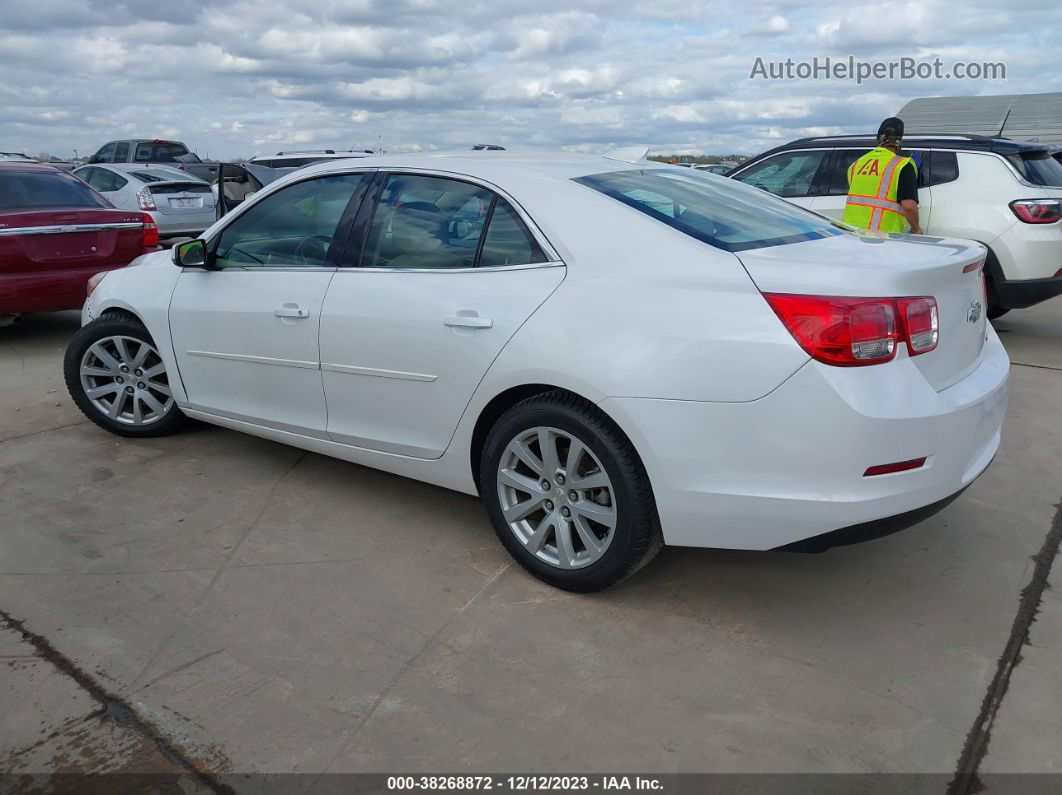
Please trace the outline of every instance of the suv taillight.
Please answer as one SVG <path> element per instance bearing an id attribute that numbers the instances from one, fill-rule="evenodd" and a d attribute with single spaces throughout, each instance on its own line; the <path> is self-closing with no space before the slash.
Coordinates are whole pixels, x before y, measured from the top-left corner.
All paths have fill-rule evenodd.
<path id="1" fill-rule="evenodd" d="M 801 347 L 817 361 L 836 366 L 862 366 L 887 362 L 894 359 L 899 342 L 906 342 L 910 356 L 929 352 L 937 346 L 939 330 L 936 300 L 932 297 L 878 298 L 823 296 L 765 293 L 764 297 Z"/>
<path id="2" fill-rule="evenodd" d="M 1056 222 L 1062 219 L 1062 202 L 1056 199 L 1026 199 L 1010 202 L 1010 207 L 1019 220 L 1031 224 L 1047 224 Z"/>
<path id="3" fill-rule="evenodd" d="M 143 227 L 142 246 L 144 249 L 157 247 L 161 244 L 157 226 L 152 217 L 146 213 L 142 213 L 143 219 Z"/>
<path id="4" fill-rule="evenodd" d="M 139 190 L 136 194 L 139 208 L 142 210 L 156 210 L 157 208 L 149 188 L 145 187 Z"/>

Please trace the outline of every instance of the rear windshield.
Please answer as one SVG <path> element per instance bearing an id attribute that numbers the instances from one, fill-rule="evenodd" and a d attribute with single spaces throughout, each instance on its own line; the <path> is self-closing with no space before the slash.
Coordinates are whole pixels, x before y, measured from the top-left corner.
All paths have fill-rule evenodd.
<path id="1" fill-rule="evenodd" d="M 133 176 L 145 183 L 155 182 L 181 180 L 188 181 L 196 181 L 185 172 L 175 170 L 163 169 L 149 170 L 129 172 Z"/>
<path id="2" fill-rule="evenodd" d="M 255 164 L 273 168 L 280 167 L 290 167 L 297 168 L 326 159 L 319 156 L 308 156 L 299 158 L 285 157 L 274 160 L 254 160 Z"/>
<path id="3" fill-rule="evenodd" d="M 186 147 L 182 144 L 174 142 L 142 142 L 137 144 L 134 155 L 134 162 L 185 162 L 189 153 Z"/>
<path id="4" fill-rule="evenodd" d="M 64 173 L 14 172 L 0 172 L 0 209 L 7 210 L 61 208 L 97 208 L 110 206 L 80 179 Z"/>
<path id="5" fill-rule="evenodd" d="M 1047 150 L 1008 155 L 1008 159 L 1027 181 L 1037 185 L 1052 186 L 1062 186 L 1062 164 L 1053 158 Z"/>
<path id="6" fill-rule="evenodd" d="M 575 180 L 697 239 L 724 250 L 733 252 L 827 237 L 842 234 L 842 230 L 825 219 L 763 191 L 732 180 L 705 174 L 692 169 L 654 169 L 620 171 L 587 176 Z"/>

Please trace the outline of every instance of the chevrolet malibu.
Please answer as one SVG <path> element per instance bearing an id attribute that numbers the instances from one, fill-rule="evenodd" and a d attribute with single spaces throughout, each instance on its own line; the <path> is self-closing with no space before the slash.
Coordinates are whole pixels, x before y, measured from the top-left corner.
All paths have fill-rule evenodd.
<path id="1" fill-rule="evenodd" d="M 379 156 L 311 165 L 271 184 L 193 241 L 152 254 L 91 284 L 81 327 L 65 354 L 65 377 L 73 398 L 90 419 L 115 434 L 134 437 L 169 435 L 190 417 L 482 497 L 499 539 L 520 564 L 547 583 L 574 591 L 601 590 L 639 569 L 664 545 L 817 551 L 906 527 L 947 504 L 987 468 L 998 446 L 1007 397 L 1009 359 L 985 318 L 984 247 L 967 241 L 927 237 L 859 235 L 754 188 L 700 171 L 648 164 L 632 154 L 549 156 L 485 151 L 455 155 Z"/>

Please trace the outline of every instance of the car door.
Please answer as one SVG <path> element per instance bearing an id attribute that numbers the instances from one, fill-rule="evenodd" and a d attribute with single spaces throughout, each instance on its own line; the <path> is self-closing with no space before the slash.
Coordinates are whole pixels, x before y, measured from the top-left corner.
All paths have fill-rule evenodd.
<path id="1" fill-rule="evenodd" d="M 326 288 L 336 269 L 335 258 L 349 230 L 364 173 L 321 175 L 295 182 L 265 196 L 238 214 L 208 241 L 208 268 L 188 268 L 180 275 L 170 302 L 170 328 L 178 367 L 192 408 L 223 416 L 311 436 L 326 436 L 324 393 L 321 378 L 318 337 Z"/>
<path id="2" fill-rule="evenodd" d="M 831 157 L 821 193 L 813 199 L 810 208 L 822 215 L 838 220 L 842 218 L 848 194 L 848 181 L 847 172 L 852 163 L 869 150 L 865 148 L 835 149 Z M 920 220 L 924 232 L 930 233 L 929 227 L 932 205 L 932 192 L 929 186 L 930 152 L 917 150 L 908 153 L 914 159 L 918 170 Z"/>
<path id="3" fill-rule="evenodd" d="M 471 181 L 426 174 L 387 173 L 376 176 L 370 201 L 359 216 L 350 247 L 328 290 L 321 323 L 321 365 L 328 410 L 328 433 L 334 441 L 419 458 L 437 458 L 444 452 L 475 389 L 498 354 L 519 327 L 564 279 L 564 265 L 513 201 Z"/>
<path id="4" fill-rule="evenodd" d="M 761 188 L 801 206 L 810 209 L 817 189 L 818 178 L 824 170 L 828 160 L 829 150 L 824 149 L 806 150 L 802 149 L 779 153 L 764 159 L 733 175 L 733 178 L 753 186 Z"/>

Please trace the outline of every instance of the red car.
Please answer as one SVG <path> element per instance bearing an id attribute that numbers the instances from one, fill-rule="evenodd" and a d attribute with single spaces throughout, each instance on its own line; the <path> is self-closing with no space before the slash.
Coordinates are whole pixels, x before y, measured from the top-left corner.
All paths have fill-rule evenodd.
<path id="1" fill-rule="evenodd" d="M 86 296 L 86 283 L 93 274 L 122 267 L 140 255 L 158 249 L 158 231 L 150 216 L 143 213 L 117 209 L 84 182 L 59 168 L 42 163 L 0 162 L 0 318 L 23 313 L 81 308 Z"/>

